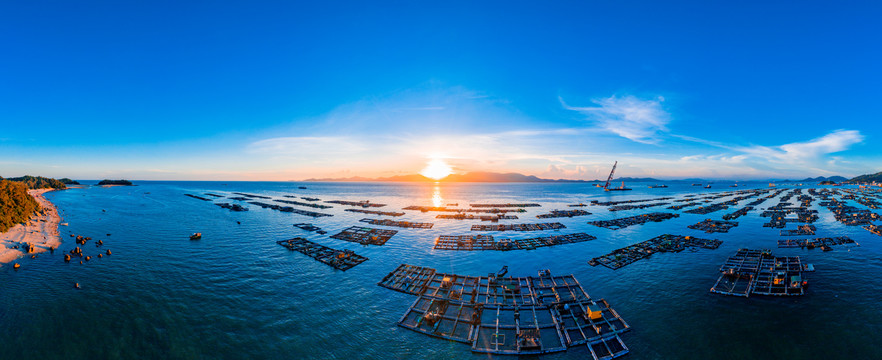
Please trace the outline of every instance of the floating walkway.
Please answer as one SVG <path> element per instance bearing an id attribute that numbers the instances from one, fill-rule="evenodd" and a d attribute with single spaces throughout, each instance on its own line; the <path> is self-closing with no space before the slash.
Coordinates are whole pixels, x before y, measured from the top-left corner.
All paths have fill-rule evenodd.
<path id="1" fill-rule="evenodd" d="M 658 212 L 610 220 L 604 220 L 588 222 L 589 224 L 614 230 L 625 228 L 634 225 L 641 225 L 650 222 L 659 222 L 670 219 L 679 217 L 679 214 Z"/>
<path id="2" fill-rule="evenodd" d="M 472 225 L 471 231 L 533 231 L 556 230 L 565 228 L 567 227 L 560 223 L 537 223 L 533 224 L 515 224 L 493 225 Z"/>
<path id="3" fill-rule="evenodd" d="M 796 247 L 809 249 L 820 248 L 826 251 L 832 246 L 843 245 L 850 245 L 859 246 L 859 244 L 850 238 L 845 236 L 840 237 L 807 239 L 796 239 L 778 240 L 778 247 L 781 248 L 797 248 Z"/>
<path id="4" fill-rule="evenodd" d="M 346 209 L 343 211 L 368 214 L 386 216 L 394 216 L 392 217 L 402 216 L 406 214 L 403 212 L 388 212 L 372 210 L 356 209 Z"/>
<path id="5" fill-rule="evenodd" d="M 346 229 L 337 234 L 331 236 L 331 238 L 358 243 L 364 245 L 383 245 L 393 236 L 398 232 L 395 230 L 377 229 L 354 226 Z"/>
<path id="6" fill-rule="evenodd" d="M 707 219 L 703 221 L 689 226 L 687 227 L 690 229 L 699 230 L 703 231 L 707 233 L 727 233 L 732 228 L 738 226 L 738 222 Z"/>
<path id="7" fill-rule="evenodd" d="M 364 222 L 373 225 L 391 226 L 405 228 L 430 229 L 435 225 L 432 223 L 425 223 L 402 221 L 396 221 L 384 219 L 371 219 L 365 218 L 360 220 L 360 222 Z"/>
<path id="8" fill-rule="evenodd" d="M 492 235 L 465 235 L 459 236 L 443 235 L 436 238 L 434 248 L 438 250 L 479 251 L 490 250 L 502 251 L 517 250 L 532 250 L 540 247 L 544 247 L 589 241 L 597 239 L 594 236 L 583 233 L 573 233 L 575 234 L 558 235 L 525 239 L 512 239 L 504 238 L 496 240 Z"/>
<path id="9" fill-rule="evenodd" d="M 476 220 L 496 222 L 500 220 L 513 220 L 518 219 L 518 216 L 510 215 L 478 215 L 458 213 L 459 214 L 440 214 L 435 217 L 438 219 L 443 219 L 466 220 Z"/>
<path id="10" fill-rule="evenodd" d="M 399 326 L 434 337 L 446 339 L 471 345 L 472 352 L 507 355 L 533 355 L 565 351 L 570 347 L 586 345 L 595 359 L 611 358 L 625 355 L 629 351 L 618 336 L 631 328 L 604 299 L 592 300 L 572 275 L 552 276 L 548 270 L 540 271 L 537 277 L 506 277 L 492 273 L 487 276 L 466 276 L 438 273 L 434 269 L 403 264 L 377 283 L 383 287 L 418 296 L 398 322 Z"/>
<path id="11" fill-rule="evenodd" d="M 791 257 L 774 257 L 769 250 L 760 250 L 740 249 L 736 254 L 730 257 L 720 269 L 721 275 L 710 291 L 717 294 L 747 297 L 753 294 L 779 296 L 798 296 L 804 294 L 804 289 L 807 284 L 803 279 L 803 272 L 804 268 L 799 256 Z"/>
<path id="12" fill-rule="evenodd" d="M 320 262 L 339 270 L 345 271 L 363 262 L 368 260 L 368 258 L 358 255 L 349 250 L 337 250 L 315 243 L 303 238 L 298 237 L 287 240 L 277 241 L 278 244 L 291 250 L 300 252 Z"/>
<path id="13" fill-rule="evenodd" d="M 255 201 L 248 203 L 250 204 L 259 206 L 263 208 L 268 208 L 280 211 L 298 214 L 312 217 L 316 218 L 321 217 L 330 217 L 334 215 L 297 209 L 289 206 L 283 206 Z"/>
<path id="14" fill-rule="evenodd" d="M 386 204 L 372 203 L 369 200 L 357 201 L 330 200 L 332 201 L 324 201 L 327 203 L 331 203 L 343 205 L 363 207 L 365 208 L 372 207 L 382 207 L 387 206 Z"/>
<path id="15" fill-rule="evenodd" d="M 561 218 L 565 217 L 570 218 L 578 216 L 582 216 L 591 215 L 592 213 L 582 210 L 552 210 L 551 212 L 544 214 L 536 215 L 536 217 L 541 219 L 548 218 Z"/>
<path id="16" fill-rule="evenodd" d="M 477 208 L 514 208 L 535 207 L 540 207 L 541 205 L 537 203 L 501 203 L 499 204 L 470 204 L 470 207 Z"/>
<path id="17" fill-rule="evenodd" d="M 594 266 L 601 265 L 613 270 L 616 270 L 639 260 L 647 258 L 656 253 L 662 252 L 680 252 L 688 248 L 717 249 L 723 241 L 712 239 L 704 239 L 688 236 L 665 234 L 645 241 L 612 251 L 611 253 L 594 258 L 589 261 L 589 265 Z"/>
<path id="18" fill-rule="evenodd" d="M 331 206 L 318 204 L 310 203 L 306 203 L 298 201 L 288 200 L 281 200 L 278 199 L 273 201 L 289 204 L 309 207 L 321 209 L 328 209 L 333 207 Z"/>

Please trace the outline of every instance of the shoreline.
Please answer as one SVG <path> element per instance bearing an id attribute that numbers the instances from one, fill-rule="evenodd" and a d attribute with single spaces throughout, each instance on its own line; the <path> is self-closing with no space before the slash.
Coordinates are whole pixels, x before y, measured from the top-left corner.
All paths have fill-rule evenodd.
<path id="1" fill-rule="evenodd" d="M 57 189 L 32 189 L 27 191 L 39 204 L 42 210 L 39 214 L 31 216 L 25 225 L 18 224 L 0 235 L 0 265 L 11 262 L 27 255 L 21 247 L 14 250 L 13 246 L 25 243 L 33 245 L 35 254 L 45 252 L 52 248 L 58 248 L 62 242 L 59 230 L 61 219 L 58 213 L 56 206 L 46 199 L 43 194 Z"/>

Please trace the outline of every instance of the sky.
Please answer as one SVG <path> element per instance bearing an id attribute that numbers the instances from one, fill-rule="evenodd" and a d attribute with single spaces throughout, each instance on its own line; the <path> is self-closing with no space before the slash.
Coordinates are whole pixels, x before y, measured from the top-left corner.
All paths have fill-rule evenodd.
<path id="1" fill-rule="evenodd" d="M 429 164 L 444 163 L 458 173 L 473 171 L 515 172 L 549 178 L 603 179 L 618 160 L 617 174 L 630 177 L 736 179 L 795 178 L 836 175 L 853 176 L 882 170 L 882 106 L 882 2 L 718 2 L 600 1 L 552 2 L 486 1 L 402 2 L 38 1 L 0 2 L 0 175 L 8 177 L 28 174 L 79 179 L 121 178 L 145 180 L 296 180 L 317 177 L 380 177 L 418 173 Z"/>

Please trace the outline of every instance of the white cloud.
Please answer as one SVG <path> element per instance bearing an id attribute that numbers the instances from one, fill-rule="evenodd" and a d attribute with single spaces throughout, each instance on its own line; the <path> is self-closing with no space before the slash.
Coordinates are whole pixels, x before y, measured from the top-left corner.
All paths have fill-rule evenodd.
<path id="1" fill-rule="evenodd" d="M 836 130 L 822 137 L 803 142 L 792 143 L 771 147 L 762 146 L 736 147 L 732 149 L 747 154 L 765 159 L 770 161 L 784 163 L 809 163 L 818 161 L 828 154 L 839 152 L 846 150 L 853 145 L 860 143 L 864 140 L 864 136 L 858 131 L 854 130 Z"/>
<path id="2" fill-rule="evenodd" d="M 651 100 L 642 100 L 632 96 L 617 97 L 613 96 L 607 98 L 593 100 L 597 107 L 577 107 L 569 106 L 560 98 L 563 107 L 569 110 L 577 111 L 587 116 L 589 120 L 595 121 L 599 128 L 636 142 L 654 144 L 658 142 L 660 133 L 668 132 L 666 126 L 670 121 L 670 115 L 662 109 L 661 103 L 665 100 L 662 96 Z"/>

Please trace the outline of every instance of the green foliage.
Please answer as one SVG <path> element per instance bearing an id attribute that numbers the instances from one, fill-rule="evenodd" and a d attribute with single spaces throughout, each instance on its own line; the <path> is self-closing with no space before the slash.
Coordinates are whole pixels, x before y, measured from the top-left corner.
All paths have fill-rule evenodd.
<path id="1" fill-rule="evenodd" d="M 0 232 L 5 232 L 16 224 L 26 221 L 34 212 L 39 210 L 40 206 L 34 198 L 27 193 L 28 188 L 24 183 L 4 180 L 0 180 Z"/>
<path id="2" fill-rule="evenodd" d="M 850 180 L 852 182 L 878 182 L 882 181 L 882 172 L 878 172 L 879 173 L 858 176 Z"/>
<path id="3" fill-rule="evenodd" d="M 60 178 L 62 179 L 58 179 L 58 180 L 67 185 L 80 185 L 80 183 L 74 180 L 67 178 Z"/>
<path id="4" fill-rule="evenodd" d="M 29 189 L 53 188 L 56 189 L 66 189 L 66 185 L 62 182 L 58 180 L 52 178 L 48 178 L 39 176 L 35 177 L 35 176 L 26 175 L 26 176 L 14 178 L 7 178 L 6 180 L 24 183 Z"/>

